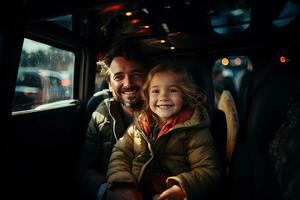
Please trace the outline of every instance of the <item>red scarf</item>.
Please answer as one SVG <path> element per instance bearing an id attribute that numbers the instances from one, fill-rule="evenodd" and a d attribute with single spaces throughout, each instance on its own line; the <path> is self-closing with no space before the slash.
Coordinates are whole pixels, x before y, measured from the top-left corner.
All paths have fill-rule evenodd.
<path id="1" fill-rule="evenodd" d="M 164 135 L 168 130 L 174 126 L 179 123 L 184 122 L 189 119 L 190 119 L 194 111 L 194 109 L 189 107 L 185 107 L 187 108 L 182 109 L 175 117 L 167 121 L 166 123 L 161 129 L 157 136 L 156 140 L 160 137 Z M 139 121 L 139 123 L 144 132 L 148 135 L 150 134 L 151 126 L 152 122 L 151 118 L 147 117 L 145 117 Z"/>

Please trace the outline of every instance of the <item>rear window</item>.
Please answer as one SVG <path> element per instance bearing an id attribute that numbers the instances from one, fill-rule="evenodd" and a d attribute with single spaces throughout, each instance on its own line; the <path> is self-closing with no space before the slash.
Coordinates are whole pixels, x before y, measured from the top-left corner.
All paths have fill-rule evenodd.
<path id="1" fill-rule="evenodd" d="M 252 63 L 250 59 L 248 57 L 244 56 L 238 56 L 232 55 L 234 56 L 229 56 L 220 58 L 215 61 L 213 68 L 212 77 L 214 86 L 216 103 L 218 103 L 219 98 L 223 91 L 225 90 L 229 91 L 235 101 L 237 101 L 237 97 L 239 96 L 241 83 L 244 76 L 247 72 L 252 71 Z"/>

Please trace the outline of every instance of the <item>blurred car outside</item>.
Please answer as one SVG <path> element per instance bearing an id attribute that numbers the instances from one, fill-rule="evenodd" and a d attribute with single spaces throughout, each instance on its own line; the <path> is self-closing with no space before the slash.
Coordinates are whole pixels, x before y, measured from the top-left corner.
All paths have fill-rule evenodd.
<path id="1" fill-rule="evenodd" d="M 20 67 L 18 73 L 15 90 L 15 94 L 13 104 L 13 112 L 23 110 L 28 110 L 33 109 L 38 106 L 44 104 L 62 100 L 70 99 L 72 95 L 71 87 L 72 85 L 72 81 L 69 77 L 67 73 L 60 72 L 46 69 L 42 69 L 37 67 Z"/>

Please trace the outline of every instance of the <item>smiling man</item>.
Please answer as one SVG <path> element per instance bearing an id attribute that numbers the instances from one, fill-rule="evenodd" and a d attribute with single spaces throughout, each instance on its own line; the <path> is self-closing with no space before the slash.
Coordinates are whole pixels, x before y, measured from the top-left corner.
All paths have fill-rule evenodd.
<path id="1" fill-rule="evenodd" d="M 109 88 L 112 92 L 115 99 L 122 104 L 123 109 L 126 114 L 131 115 L 134 110 L 140 107 L 142 102 L 141 99 L 141 95 L 140 91 L 143 84 L 144 72 L 143 66 L 137 61 L 121 56 L 113 58 L 113 59 L 110 65 L 107 76 L 107 80 L 109 85 Z"/>
<path id="2" fill-rule="evenodd" d="M 83 196 L 82 198 L 86 200 L 97 200 L 106 199 L 106 176 L 107 168 L 112 149 L 117 140 L 122 137 L 125 131 L 132 121 L 134 111 L 140 109 L 143 103 L 141 95 L 141 88 L 143 84 L 145 75 L 145 70 L 140 52 L 135 51 L 140 49 L 134 44 L 126 41 L 113 48 L 105 57 L 106 70 L 106 80 L 113 95 L 113 98 L 106 99 L 101 103 L 93 113 L 87 131 L 80 155 L 79 164 L 79 180 L 80 186 Z M 117 196 L 125 194 L 131 196 L 134 200 L 134 195 L 138 195 L 132 189 L 124 188 L 124 190 L 116 191 L 109 193 Z"/>

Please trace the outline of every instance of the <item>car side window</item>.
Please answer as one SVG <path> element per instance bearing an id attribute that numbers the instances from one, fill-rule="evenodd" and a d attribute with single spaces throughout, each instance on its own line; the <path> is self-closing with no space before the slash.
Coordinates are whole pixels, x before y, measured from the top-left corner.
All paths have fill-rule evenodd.
<path id="1" fill-rule="evenodd" d="M 62 49 L 39 42 L 25 38 L 23 44 L 22 53 L 19 65 L 14 97 L 12 112 L 28 110 L 34 109 L 38 106 L 63 100 L 73 99 L 73 78 L 75 66 L 75 55 L 73 52 Z"/>

